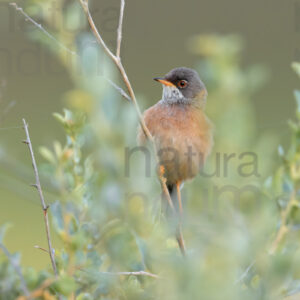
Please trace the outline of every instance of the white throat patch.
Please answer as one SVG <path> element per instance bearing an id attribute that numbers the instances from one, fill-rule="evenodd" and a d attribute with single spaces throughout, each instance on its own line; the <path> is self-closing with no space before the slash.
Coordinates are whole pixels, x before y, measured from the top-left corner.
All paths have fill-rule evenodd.
<path id="1" fill-rule="evenodd" d="M 163 100 L 169 103 L 183 102 L 183 101 L 185 98 L 179 89 L 174 86 L 165 86 L 164 84 L 163 89 L 163 93 L 162 100 Z"/>

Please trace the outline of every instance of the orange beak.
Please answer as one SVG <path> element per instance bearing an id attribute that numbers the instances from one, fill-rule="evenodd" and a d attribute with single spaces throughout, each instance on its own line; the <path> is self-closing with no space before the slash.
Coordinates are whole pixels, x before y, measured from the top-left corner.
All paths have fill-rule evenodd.
<path id="1" fill-rule="evenodd" d="M 166 86 L 169 86 L 176 87 L 173 83 L 169 81 L 162 78 L 154 78 L 154 80 L 159 82 Z"/>

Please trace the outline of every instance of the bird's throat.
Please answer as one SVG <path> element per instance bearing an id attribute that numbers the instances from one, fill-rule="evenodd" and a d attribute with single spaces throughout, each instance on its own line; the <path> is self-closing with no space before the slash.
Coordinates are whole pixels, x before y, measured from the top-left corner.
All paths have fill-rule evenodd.
<path id="1" fill-rule="evenodd" d="M 183 103 L 188 100 L 183 96 L 183 95 L 179 89 L 174 86 L 163 86 L 163 91 L 162 100 L 170 104 L 181 103 Z"/>

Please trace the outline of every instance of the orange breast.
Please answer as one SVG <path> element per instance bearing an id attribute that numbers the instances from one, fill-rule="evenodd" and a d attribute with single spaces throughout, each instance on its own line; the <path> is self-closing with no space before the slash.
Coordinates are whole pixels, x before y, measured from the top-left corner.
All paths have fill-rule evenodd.
<path id="1" fill-rule="evenodd" d="M 205 161 L 211 150 L 213 142 L 212 135 L 212 127 L 211 123 L 202 110 L 192 105 L 182 104 L 174 104 L 172 105 L 159 102 L 144 112 L 144 120 L 154 139 L 157 147 L 160 164 L 165 167 L 165 175 L 168 184 L 174 184 L 179 181 L 182 181 L 193 178 L 199 171 Z M 145 144 L 146 140 L 145 135 L 140 128 L 138 136 L 139 144 Z"/>

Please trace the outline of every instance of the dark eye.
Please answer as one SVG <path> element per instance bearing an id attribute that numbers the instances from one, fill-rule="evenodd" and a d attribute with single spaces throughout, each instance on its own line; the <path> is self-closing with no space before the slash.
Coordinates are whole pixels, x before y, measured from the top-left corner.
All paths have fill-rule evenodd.
<path id="1" fill-rule="evenodd" d="M 178 85 L 178 87 L 182 89 L 186 87 L 188 84 L 189 83 L 185 80 L 180 80 L 177 85 Z"/>

